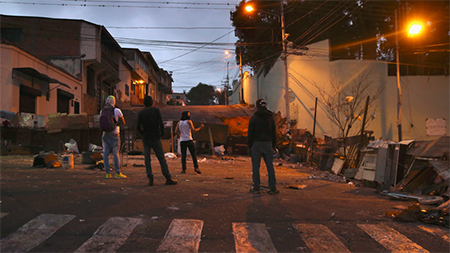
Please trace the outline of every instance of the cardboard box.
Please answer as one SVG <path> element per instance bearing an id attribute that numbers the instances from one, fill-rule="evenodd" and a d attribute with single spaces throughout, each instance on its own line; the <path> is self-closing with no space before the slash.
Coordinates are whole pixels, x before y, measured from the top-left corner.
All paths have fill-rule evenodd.
<path id="1" fill-rule="evenodd" d="M 144 149 L 142 139 L 137 139 L 135 142 L 134 140 L 133 151 L 137 151 L 144 152 Z M 164 153 L 171 152 L 171 140 L 161 140 L 162 145 Z M 154 154 L 153 149 L 151 150 L 152 154 Z"/>

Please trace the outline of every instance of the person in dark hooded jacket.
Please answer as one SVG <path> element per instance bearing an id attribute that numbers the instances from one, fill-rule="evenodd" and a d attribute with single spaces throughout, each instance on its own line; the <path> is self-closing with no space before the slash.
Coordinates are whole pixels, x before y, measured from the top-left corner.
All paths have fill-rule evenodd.
<path id="1" fill-rule="evenodd" d="M 161 113 L 159 109 L 153 106 L 153 100 L 151 96 L 146 95 L 144 98 L 144 104 L 145 108 L 141 110 L 138 114 L 137 126 L 137 130 L 143 137 L 142 141 L 143 141 L 145 161 L 146 173 L 149 180 L 149 186 L 153 186 L 154 182 L 154 177 L 152 172 L 151 159 L 151 149 L 153 149 L 158 160 L 161 168 L 162 173 L 166 179 L 166 185 L 172 185 L 177 184 L 177 180 L 172 178 L 165 158 L 163 149 L 162 144 L 160 139 L 164 134 L 164 125 L 162 119 Z"/>
<path id="2" fill-rule="evenodd" d="M 250 150 L 252 165 L 252 172 L 253 186 L 250 191 L 256 194 L 260 194 L 260 171 L 261 157 L 263 158 L 267 168 L 269 180 L 269 194 L 276 194 L 280 192 L 276 188 L 276 179 L 273 164 L 273 150 L 276 146 L 276 128 L 273 113 L 267 109 L 267 102 L 262 99 L 257 99 L 256 104 L 257 110 L 251 118 L 249 122 L 248 131 L 248 146 Z"/>

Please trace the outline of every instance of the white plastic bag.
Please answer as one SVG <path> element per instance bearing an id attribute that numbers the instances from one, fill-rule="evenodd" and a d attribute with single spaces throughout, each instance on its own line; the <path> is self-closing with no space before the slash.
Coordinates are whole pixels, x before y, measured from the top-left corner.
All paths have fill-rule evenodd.
<path id="1" fill-rule="evenodd" d="M 171 159 L 176 158 L 178 157 L 173 153 L 167 152 L 169 153 L 165 153 L 164 156 Z"/>
<path id="2" fill-rule="evenodd" d="M 214 149 L 214 150 L 217 155 L 224 155 L 225 150 L 224 145 L 220 145 L 222 146 L 216 146 Z"/>
<path id="3" fill-rule="evenodd" d="M 75 153 L 79 153 L 79 150 L 77 146 L 77 142 L 73 139 L 70 139 L 69 143 L 65 143 L 65 147 L 67 148 L 67 151 L 73 151 Z"/>

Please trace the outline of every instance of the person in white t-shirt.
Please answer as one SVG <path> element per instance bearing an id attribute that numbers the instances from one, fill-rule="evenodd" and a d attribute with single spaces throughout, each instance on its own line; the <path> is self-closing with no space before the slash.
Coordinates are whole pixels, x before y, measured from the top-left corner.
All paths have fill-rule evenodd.
<path id="1" fill-rule="evenodd" d="M 114 107 L 114 113 L 115 121 L 119 123 L 114 130 L 109 132 L 104 131 L 102 136 L 103 156 L 104 165 L 106 173 L 106 178 L 108 179 L 112 178 L 110 165 L 109 164 L 109 154 L 112 153 L 113 155 L 115 173 L 115 178 L 126 178 L 126 176 L 121 173 L 119 157 L 120 145 L 120 125 L 125 126 L 125 120 L 122 112 L 119 108 L 115 108 L 116 98 L 111 95 L 107 97 L 103 111 L 109 107 Z"/>
<path id="2" fill-rule="evenodd" d="M 203 123 L 199 128 L 195 128 L 190 118 L 190 112 L 185 110 L 182 114 L 181 119 L 176 126 L 175 131 L 180 137 L 180 142 L 182 158 L 182 173 L 186 173 L 186 162 L 187 150 L 188 148 L 193 161 L 194 167 L 194 171 L 201 175 L 198 164 L 197 160 L 195 144 L 192 137 L 192 132 L 196 132 L 202 129 L 204 127 Z"/>

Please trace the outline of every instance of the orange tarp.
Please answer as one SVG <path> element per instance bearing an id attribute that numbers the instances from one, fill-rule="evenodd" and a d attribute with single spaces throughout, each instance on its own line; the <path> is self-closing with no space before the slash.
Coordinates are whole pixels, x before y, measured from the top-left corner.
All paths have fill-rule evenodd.
<path id="1" fill-rule="evenodd" d="M 224 125 L 228 125 L 229 129 L 228 134 L 231 135 L 238 135 L 247 136 L 248 134 L 248 127 L 249 121 L 251 117 L 249 116 L 245 116 L 247 117 L 234 117 L 230 118 L 224 117 L 219 117 Z"/>

